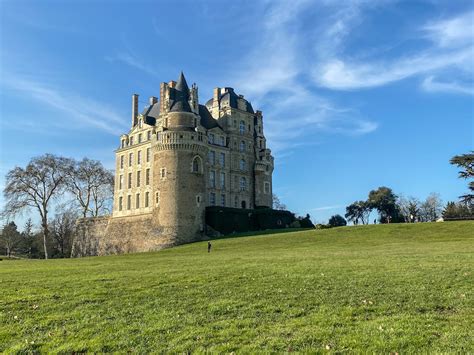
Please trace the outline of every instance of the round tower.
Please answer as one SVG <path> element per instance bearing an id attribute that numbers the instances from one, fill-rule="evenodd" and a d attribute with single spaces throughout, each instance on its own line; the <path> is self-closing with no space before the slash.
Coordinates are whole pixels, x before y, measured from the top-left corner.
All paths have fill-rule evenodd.
<path id="1" fill-rule="evenodd" d="M 205 187 L 204 164 L 207 153 L 207 147 L 198 126 L 199 116 L 193 112 L 189 104 L 189 89 L 182 72 L 175 87 L 170 89 L 169 110 L 164 117 L 163 131 L 158 133 L 154 154 L 154 219 L 154 223 L 160 235 L 160 243 L 163 247 L 176 245 L 201 239 L 204 235 L 205 201 Z"/>

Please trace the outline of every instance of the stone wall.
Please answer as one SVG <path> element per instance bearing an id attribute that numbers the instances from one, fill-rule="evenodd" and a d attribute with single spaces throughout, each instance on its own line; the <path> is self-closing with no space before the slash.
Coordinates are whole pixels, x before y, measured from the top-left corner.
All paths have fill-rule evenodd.
<path id="1" fill-rule="evenodd" d="M 72 256 L 76 257 L 117 254 L 158 250 L 169 246 L 166 240 L 160 239 L 161 232 L 158 228 L 153 228 L 151 214 L 144 215 L 114 218 L 106 217 L 79 219 L 77 223 L 76 234 L 73 244 L 72 252 Z"/>

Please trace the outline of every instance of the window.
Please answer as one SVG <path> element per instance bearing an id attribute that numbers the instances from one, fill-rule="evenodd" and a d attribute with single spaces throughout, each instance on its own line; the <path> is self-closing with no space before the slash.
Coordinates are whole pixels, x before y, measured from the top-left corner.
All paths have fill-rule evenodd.
<path id="1" fill-rule="evenodd" d="M 221 194 L 221 206 L 224 207 L 225 207 L 226 203 L 226 196 L 225 194 Z"/>
<path id="2" fill-rule="evenodd" d="M 241 177 L 240 180 L 240 191 L 246 191 L 247 186 L 247 182 L 245 177 Z"/>
<path id="3" fill-rule="evenodd" d="M 129 161 L 128 165 L 131 166 L 132 166 L 133 162 L 133 152 L 129 153 Z"/>
<path id="4" fill-rule="evenodd" d="M 166 177 L 166 168 L 161 168 L 160 173 L 161 179 L 165 179 Z"/>
<path id="5" fill-rule="evenodd" d="M 141 143 L 142 141 L 142 136 L 141 132 L 138 136 L 138 143 Z"/>
<path id="6" fill-rule="evenodd" d="M 258 132 L 261 133 L 262 133 L 262 129 L 261 126 L 258 126 Z"/>
<path id="7" fill-rule="evenodd" d="M 122 139 L 121 142 L 121 148 L 124 148 L 125 146 L 125 139 Z"/>
<path id="8" fill-rule="evenodd" d="M 132 173 L 129 173 L 128 176 L 128 188 L 130 189 L 132 186 Z"/>
<path id="9" fill-rule="evenodd" d="M 129 141 L 129 145 L 133 145 L 134 140 L 133 136 L 131 136 Z"/>
<path id="10" fill-rule="evenodd" d="M 123 187 L 123 175 L 120 175 L 119 178 L 119 189 L 121 190 Z"/>
<path id="11" fill-rule="evenodd" d="M 226 173 L 222 172 L 220 174 L 220 186 L 221 188 L 225 188 L 225 174 Z"/>
<path id="12" fill-rule="evenodd" d="M 199 206 L 199 205 L 201 201 L 201 195 L 196 195 L 196 202 L 198 206 Z"/>
<path id="13" fill-rule="evenodd" d="M 124 155 L 120 156 L 120 169 L 123 169 L 124 167 Z"/>
<path id="14" fill-rule="evenodd" d="M 220 157 L 219 162 L 222 167 L 226 166 L 225 165 L 225 153 L 221 152 L 220 155 Z"/>
<path id="15" fill-rule="evenodd" d="M 234 207 L 237 208 L 238 206 L 238 198 L 239 197 L 235 196 L 234 201 Z"/>
<path id="16" fill-rule="evenodd" d="M 213 151 L 209 151 L 209 157 L 208 155 L 209 161 L 209 163 L 212 165 L 216 164 L 215 163 L 215 152 Z"/>
<path id="17" fill-rule="evenodd" d="M 246 169 L 246 161 L 243 159 L 241 159 L 240 162 L 240 170 L 245 171 Z"/>
<path id="18" fill-rule="evenodd" d="M 240 151 L 243 152 L 245 151 L 245 145 L 246 147 L 245 141 L 241 141 L 240 144 Z"/>
<path id="19" fill-rule="evenodd" d="M 140 187 L 141 183 L 141 171 L 137 171 L 136 182 L 136 186 L 139 187 Z"/>
<path id="20" fill-rule="evenodd" d="M 265 194 L 269 194 L 270 192 L 270 183 L 268 182 L 264 182 L 264 192 Z"/>
<path id="21" fill-rule="evenodd" d="M 141 164 L 141 151 L 138 151 L 137 156 L 137 164 Z"/>
<path id="22" fill-rule="evenodd" d="M 149 192 L 146 192 L 145 195 L 145 207 L 149 207 Z"/>
<path id="23" fill-rule="evenodd" d="M 233 120 L 233 127 L 237 127 L 237 121 L 235 120 Z"/>
<path id="24" fill-rule="evenodd" d="M 151 130 L 147 131 L 147 140 L 151 140 L 151 131 L 149 131 Z"/>
<path id="25" fill-rule="evenodd" d="M 146 185 L 149 185 L 150 183 L 150 169 L 148 169 L 150 168 L 146 169 Z"/>
<path id="26" fill-rule="evenodd" d="M 216 203 L 216 197 L 215 193 L 211 192 L 210 195 L 210 205 L 214 206 Z"/>
<path id="27" fill-rule="evenodd" d="M 245 123 L 242 119 L 240 122 L 239 129 L 240 133 L 243 134 L 245 133 Z"/>
<path id="28" fill-rule="evenodd" d="M 194 157 L 192 164 L 192 172 L 196 173 L 200 173 L 201 171 L 201 161 L 200 157 L 196 156 L 197 157 Z"/>
<path id="29" fill-rule="evenodd" d="M 224 136 L 220 136 L 220 144 L 221 146 L 225 146 L 225 140 Z"/>
<path id="30" fill-rule="evenodd" d="M 215 135 L 211 133 L 210 135 L 209 133 L 208 141 L 210 144 L 214 144 L 215 142 Z"/>
<path id="31" fill-rule="evenodd" d="M 246 201 L 244 200 L 242 200 L 241 205 L 242 209 L 246 209 Z"/>
<path id="32" fill-rule="evenodd" d="M 210 187 L 215 188 L 215 171 L 210 171 L 209 179 Z"/>
<path id="33" fill-rule="evenodd" d="M 155 202 L 157 206 L 159 205 L 160 201 L 160 193 L 158 190 L 155 194 Z"/>
<path id="34" fill-rule="evenodd" d="M 151 158 L 151 148 L 147 148 L 146 153 L 146 161 L 149 162 L 150 162 Z"/>
<path id="35" fill-rule="evenodd" d="M 131 208 L 131 195 L 128 195 L 127 198 L 127 210 L 130 210 Z"/>
<path id="36" fill-rule="evenodd" d="M 136 195 L 136 207 L 137 209 L 140 208 L 140 195 L 138 192 Z"/>
<path id="37" fill-rule="evenodd" d="M 140 118 L 139 121 L 139 128 L 142 128 L 143 124 L 143 119 Z M 142 139 L 139 139 L 139 143 L 141 140 Z"/>
<path id="38" fill-rule="evenodd" d="M 122 211 L 123 207 L 123 197 L 119 197 L 119 207 L 118 205 L 119 211 Z"/>
<path id="39" fill-rule="evenodd" d="M 203 141 L 203 133 L 202 132 L 198 132 L 198 139 L 199 141 Z"/>

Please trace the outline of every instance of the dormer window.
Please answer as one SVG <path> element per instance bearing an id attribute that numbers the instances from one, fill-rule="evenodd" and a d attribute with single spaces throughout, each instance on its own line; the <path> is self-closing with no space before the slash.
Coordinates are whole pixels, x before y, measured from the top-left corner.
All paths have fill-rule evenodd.
<path id="1" fill-rule="evenodd" d="M 132 135 L 129 140 L 129 145 L 133 145 L 134 140 Z"/>
<path id="2" fill-rule="evenodd" d="M 214 144 L 215 142 L 215 138 L 214 134 L 210 133 L 212 134 L 209 134 L 208 141 L 210 144 Z"/>

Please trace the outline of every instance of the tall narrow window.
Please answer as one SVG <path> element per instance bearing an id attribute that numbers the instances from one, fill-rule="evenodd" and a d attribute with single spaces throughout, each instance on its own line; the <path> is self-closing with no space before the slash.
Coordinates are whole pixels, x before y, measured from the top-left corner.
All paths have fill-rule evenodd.
<path id="1" fill-rule="evenodd" d="M 215 152 L 213 151 L 209 151 L 209 163 L 212 165 L 216 164 L 215 163 Z"/>
<path id="2" fill-rule="evenodd" d="M 137 181 L 136 180 L 137 187 L 140 187 L 141 183 L 141 171 L 137 171 L 137 175 L 136 179 Z"/>
<path id="3" fill-rule="evenodd" d="M 225 166 L 225 153 L 221 152 L 220 155 L 220 160 L 219 158 L 220 162 L 219 162 L 222 168 L 223 167 Z"/>
<path id="4" fill-rule="evenodd" d="M 148 169 L 150 168 L 146 169 L 146 185 L 149 185 L 150 183 L 150 169 Z"/>
<path id="5" fill-rule="evenodd" d="M 245 177 L 241 177 L 240 180 L 240 190 L 242 191 L 246 191 L 247 186 L 247 182 Z"/>
<path id="6" fill-rule="evenodd" d="M 161 168 L 160 173 L 161 179 L 165 179 L 166 177 L 166 168 Z"/>
<path id="7" fill-rule="evenodd" d="M 221 194 L 221 206 L 224 207 L 226 206 L 226 196 L 225 194 Z"/>
<path id="8" fill-rule="evenodd" d="M 146 161 L 149 162 L 151 161 L 151 148 L 147 148 L 146 153 Z"/>
<path id="9" fill-rule="evenodd" d="M 140 195 L 138 192 L 136 195 L 136 207 L 137 209 L 140 208 Z"/>
<path id="10" fill-rule="evenodd" d="M 130 210 L 131 208 L 131 195 L 128 195 L 127 198 L 127 210 Z"/>
<path id="11" fill-rule="evenodd" d="M 235 196 L 234 201 L 234 207 L 237 208 L 238 206 L 238 196 Z"/>
<path id="12" fill-rule="evenodd" d="M 142 141 L 142 136 L 141 132 L 138 136 L 138 143 L 141 143 Z"/>
<path id="13" fill-rule="evenodd" d="M 215 171 L 210 170 L 212 171 L 210 171 L 209 180 L 210 186 L 211 188 L 215 188 Z"/>
<path id="14" fill-rule="evenodd" d="M 265 194 L 269 194 L 270 192 L 270 183 L 268 182 L 264 182 L 264 192 Z"/>
<path id="15" fill-rule="evenodd" d="M 221 146 L 225 146 L 225 140 L 224 136 L 220 136 L 220 144 Z"/>
<path id="16" fill-rule="evenodd" d="M 220 185 L 223 190 L 225 187 L 225 174 L 226 173 L 222 172 L 220 174 Z"/>
<path id="17" fill-rule="evenodd" d="M 119 178 L 119 189 L 121 190 L 123 187 L 123 175 L 120 175 Z"/>
<path id="18" fill-rule="evenodd" d="M 240 122 L 239 129 L 240 133 L 243 134 L 245 133 L 245 123 L 242 119 Z"/>
<path id="19" fill-rule="evenodd" d="M 129 140 L 129 145 L 133 145 L 134 139 L 134 138 L 132 135 Z"/>
<path id="20" fill-rule="evenodd" d="M 137 164 L 141 164 L 141 150 L 139 150 L 137 154 Z"/>
<path id="21" fill-rule="evenodd" d="M 123 207 L 123 197 L 119 197 L 119 207 L 118 205 L 119 211 L 122 211 Z"/>
<path id="22" fill-rule="evenodd" d="M 129 173 L 128 176 L 128 187 L 129 189 L 132 188 L 132 173 Z"/>
<path id="23" fill-rule="evenodd" d="M 146 192 L 145 195 L 145 207 L 149 207 L 149 192 Z"/>
<path id="24" fill-rule="evenodd" d="M 245 146 L 245 141 L 241 141 L 240 144 L 240 151 L 243 152 L 245 151 L 246 144 Z"/>
<path id="25" fill-rule="evenodd" d="M 200 157 L 196 156 L 197 157 L 194 157 L 192 164 L 192 172 L 196 173 L 200 173 L 201 171 L 201 161 Z"/>
<path id="26" fill-rule="evenodd" d="M 214 206 L 216 203 L 216 196 L 214 192 L 211 192 L 210 195 L 210 205 Z"/>
<path id="27" fill-rule="evenodd" d="M 240 162 L 240 170 L 245 171 L 246 169 L 246 161 L 243 159 L 241 159 Z"/>
<path id="28" fill-rule="evenodd" d="M 147 140 L 151 140 L 151 131 L 149 131 L 151 130 L 147 131 Z"/>
<path id="29" fill-rule="evenodd" d="M 129 153 L 129 161 L 128 163 L 129 167 L 132 166 L 133 162 L 133 152 Z"/>
<path id="30" fill-rule="evenodd" d="M 155 203 L 157 207 L 160 203 L 160 191 L 157 191 L 155 194 Z"/>
<path id="31" fill-rule="evenodd" d="M 125 146 L 125 141 L 123 138 L 121 141 L 121 148 L 124 148 Z"/>
<path id="32" fill-rule="evenodd" d="M 124 155 L 121 155 L 120 158 L 120 169 L 123 169 L 124 167 Z"/>

